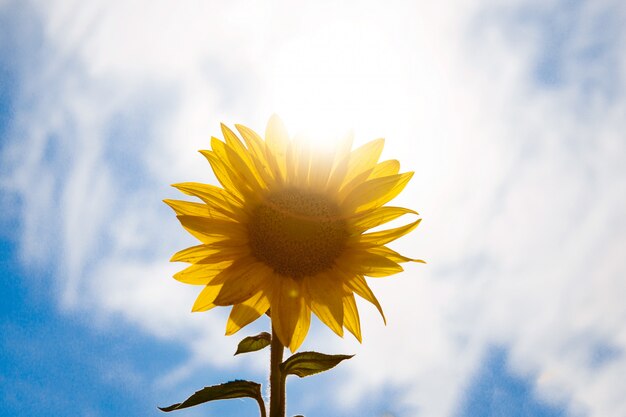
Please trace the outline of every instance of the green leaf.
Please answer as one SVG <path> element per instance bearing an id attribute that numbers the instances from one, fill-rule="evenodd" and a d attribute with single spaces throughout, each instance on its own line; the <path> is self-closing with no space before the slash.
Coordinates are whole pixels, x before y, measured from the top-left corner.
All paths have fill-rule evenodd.
<path id="1" fill-rule="evenodd" d="M 260 350 L 270 345 L 271 341 L 271 336 L 268 332 L 263 332 L 257 335 L 244 338 L 238 345 L 235 355 L 242 353 L 246 353 Z"/>
<path id="2" fill-rule="evenodd" d="M 261 394 L 261 385 L 254 382 L 242 380 L 235 380 L 223 384 L 206 387 L 196 392 L 187 399 L 181 403 L 174 404 L 167 407 L 158 407 L 161 411 L 168 412 L 186 408 L 201 404 L 209 401 L 247 397 L 255 398 L 261 406 L 263 400 Z"/>
<path id="3" fill-rule="evenodd" d="M 355 355 L 328 355 L 315 352 L 302 352 L 293 355 L 284 362 L 281 366 L 281 370 L 286 375 L 293 374 L 302 378 L 308 376 L 326 371 L 334 367 L 342 361 L 353 357 Z"/>

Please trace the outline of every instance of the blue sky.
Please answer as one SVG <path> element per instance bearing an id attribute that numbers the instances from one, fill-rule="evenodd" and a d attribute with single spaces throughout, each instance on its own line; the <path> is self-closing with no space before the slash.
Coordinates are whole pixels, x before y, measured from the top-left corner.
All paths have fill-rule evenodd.
<path id="1" fill-rule="evenodd" d="M 320 146 L 352 129 L 358 144 L 381 136 L 387 139 L 384 157 L 397 159 L 416 175 L 397 203 L 417 209 L 425 219 L 418 230 L 397 244 L 401 251 L 429 261 L 391 279 L 371 282 L 386 311 L 387 327 L 369 305 L 360 304 L 365 342 L 338 338 L 316 323 L 302 349 L 356 354 L 355 358 L 326 374 L 288 381 L 289 415 L 323 416 L 420 417 L 620 417 L 626 414 L 623 380 L 626 375 L 625 280 L 626 137 L 626 8 L 618 1 L 514 1 L 501 4 L 479 0 L 443 6 L 416 1 L 364 2 L 191 2 L 143 1 L 125 2 L 13 1 L 0 1 L 0 267 L 0 416 L 140 416 L 161 414 L 155 406 L 177 402 L 201 387 L 240 377 L 266 381 L 267 352 L 232 358 L 239 338 L 267 329 L 263 319 L 233 337 L 223 336 L 227 311 L 190 314 L 196 291 L 170 278 L 181 266 L 167 263 L 172 253 L 192 244 L 161 199 L 180 197 L 167 184 L 185 181 L 216 181 L 197 150 L 208 147 L 210 136 L 219 134 L 219 123 L 242 123 L 262 132 L 271 113 L 280 113 L 291 133 L 308 132 Z M 232 400 L 177 414 L 227 416 L 257 415 L 253 401 Z"/>

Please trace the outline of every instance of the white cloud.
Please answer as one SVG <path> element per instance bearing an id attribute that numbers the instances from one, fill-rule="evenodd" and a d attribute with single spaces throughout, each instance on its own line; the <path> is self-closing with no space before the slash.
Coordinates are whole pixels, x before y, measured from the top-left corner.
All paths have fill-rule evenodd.
<path id="1" fill-rule="evenodd" d="M 57 259 L 62 306 L 88 312 L 103 321 L 121 318 L 156 338 L 179 340 L 190 348 L 190 362 L 163 378 L 186 378 L 199 363 L 235 367 L 230 357 L 235 340 L 222 337 L 225 314 L 189 315 L 195 292 L 169 278 L 178 266 L 166 264 L 169 254 L 189 243 L 159 200 L 174 195 L 163 187 L 171 181 L 213 181 L 196 149 L 207 147 L 210 134 L 218 135 L 218 121 L 243 122 L 262 131 L 267 116 L 276 110 L 295 130 L 315 124 L 326 127 L 335 135 L 354 126 L 359 142 L 383 135 L 388 138 L 385 156 L 402 159 L 403 166 L 417 174 L 400 202 L 420 210 L 425 220 L 418 231 L 397 246 L 430 262 L 427 266 L 410 266 L 402 276 L 374 283 L 390 322 L 384 328 L 371 307 L 363 305 L 365 345 L 321 337 L 305 342 L 312 348 L 358 351 L 358 356 L 336 373 L 350 382 L 343 398 L 349 404 L 385 383 L 407 387 L 406 402 L 426 416 L 453 416 L 487 348 L 496 343 L 510 349 L 513 370 L 534 380 L 539 395 L 593 416 L 622 417 L 626 404 L 619 387 L 626 366 L 625 283 L 626 222 L 621 218 L 626 202 L 624 77 L 626 32 L 617 22 L 626 16 L 618 1 L 584 4 L 557 23 L 552 20 L 565 5 L 541 2 L 502 6 L 486 3 L 438 6 L 395 1 L 384 7 L 373 2 L 257 3 L 234 2 L 227 6 L 206 2 L 109 2 L 54 2 L 32 3 L 42 20 L 46 50 L 41 52 L 44 65 L 27 73 L 9 154 L 18 161 L 8 186 L 23 191 L 23 259 L 50 263 Z M 533 78 L 537 58 L 550 46 L 561 61 L 559 84 L 545 86 Z M 110 129 L 121 113 L 148 130 L 112 137 Z M 546 36 L 552 24 L 564 34 L 560 45 L 551 45 Z M 619 352 L 599 365 L 592 359 L 606 346 Z M 115 141 L 132 141 L 131 154 L 111 148 Z M 132 116 L 143 105 L 154 106 L 155 114 Z M 124 181 L 140 172 L 146 182 L 129 185 Z M 214 357 L 202 352 L 209 339 L 215 347 Z M 111 159 L 124 156 L 132 164 L 119 167 Z M 611 34 L 602 38 L 600 26 Z"/>

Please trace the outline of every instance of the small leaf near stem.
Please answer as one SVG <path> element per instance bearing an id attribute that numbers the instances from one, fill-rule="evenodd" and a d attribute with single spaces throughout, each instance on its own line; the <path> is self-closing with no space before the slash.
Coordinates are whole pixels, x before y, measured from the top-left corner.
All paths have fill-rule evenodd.
<path id="1" fill-rule="evenodd" d="M 351 359 L 354 355 L 329 355 L 316 352 L 300 352 L 302 353 L 297 353 L 288 358 L 281 366 L 281 370 L 285 376 L 291 374 L 299 376 L 300 378 L 312 375 L 326 371 L 334 367 L 344 360 Z"/>
<path id="2" fill-rule="evenodd" d="M 271 336 L 268 332 L 263 332 L 257 335 L 244 338 L 238 345 L 235 355 L 256 351 L 260 350 L 270 345 L 271 341 Z"/>
<path id="3" fill-rule="evenodd" d="M 254 382 L 242 380 L 235 380 L 223 384 L 206 387 L 196 392 L 181 403 L 177 403 L 167 407 L 157 407 L 162 411 L 169 412 L 195 406 L 210 401 L 248 397 L 255 399 L 259 405 L 261 417 L 266 417 L 265 405 L 261 393 L 261 385 Z"/>

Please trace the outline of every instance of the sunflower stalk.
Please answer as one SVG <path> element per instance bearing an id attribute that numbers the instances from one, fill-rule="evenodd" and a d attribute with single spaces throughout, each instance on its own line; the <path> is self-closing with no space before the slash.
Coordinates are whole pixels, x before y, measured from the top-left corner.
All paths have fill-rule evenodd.
<path id="1" fill-rule="evenodd" d="M 277 336 L 273 328 L 272 329 L 272 335 L 270 349 L 270 408 L 269 417 L 285 417 L 286 391 L 286 374 L 283 374 L 281 369 L 284 347 L 282 343 Z"/>

